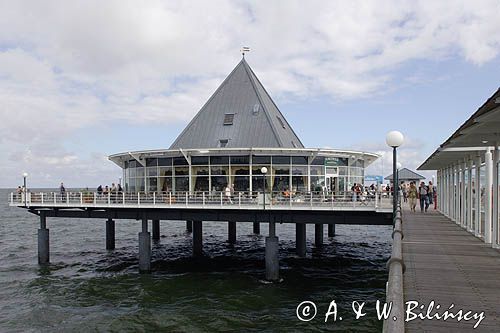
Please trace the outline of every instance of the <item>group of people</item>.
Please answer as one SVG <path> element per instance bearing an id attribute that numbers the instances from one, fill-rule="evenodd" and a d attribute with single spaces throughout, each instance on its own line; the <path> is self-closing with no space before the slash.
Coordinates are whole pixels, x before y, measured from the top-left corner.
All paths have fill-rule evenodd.
<path id="1" fill-rule="evenodd" d="M 116 186 L 113 182 L 110 188 L 107 184 L 104 188 L 102 185 L 100 185 L 98 186 L 96 191 L 99 197 L 100 196 L 106 196 L 109 194 L 114 195 L 123 193 L 123 189 L 121 185 L 121 184 L 118 183 Z"/>
<path id="2" fill-rule="evenodd" d="M 417 189 L 416 183 L 412 181 L 408 187 L 406 184 L 402 184 L 401 187 L 404 202 L 409 202 L 410 209 L 414 212 L 416 211 L 417 200 L 419 201 L 420 205 L 421 212 L 427 212 L 430 205 L 434 203 L 435 197 L 437 195 L 435 187 L 430 180 L 427 185 L 422 181 Z"/>

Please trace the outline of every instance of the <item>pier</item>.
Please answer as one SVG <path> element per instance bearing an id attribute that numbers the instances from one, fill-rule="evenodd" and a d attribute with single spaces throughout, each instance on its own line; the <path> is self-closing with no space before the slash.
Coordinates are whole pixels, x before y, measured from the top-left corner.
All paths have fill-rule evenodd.
<path id="1" fill-rule="evenodd" d="M 265 243 L 266 278 L 271 281 L 279 281 L 279 263 L 278 258 L 279 236 L 276 232 L 276 223 L 296 224 L 296 254 L 301 257 L 306 257 L 306 227 L 309 223 L 315 226 L 315 247 L 321 247 L 324 239 L 324 224 L 328 225 L 327 233 L 329 238 L 335 236 L 335 224 L 392 225 L 391 199 L 377 193 L 371 196 L 357 198 L 325 192 L 296 193 L 292 196 L 283 196 L 283 192 L 261 193 L 240 193 L 228 199 L 223 192 L 201 193 L 117 193 L 104 195 L 85 191 L 60 193 L 52 192 L 28 192 L 27 195 L 14 193 L 10 194 L 10 205 L 26 209 L 40 218 L 40 227 L 38 231 L 38 260 L 40 264 L 50 263 L 50 250 L 48 218 L 93 218 L 102 219 L 106 226 L 106 250 L 115 249 L 115 235 L 116 221 L 123 219 L 134 219 L 141 223 L 138 228 L 139 268 L 140 272 L 147 273 L 151 271 L 151 240 L 159 241 L 161 224 L 176 221 L 186 221 L 186 230 L 192 233 L 192 256 L 203 256 L 203 241 L 202 236 L 203 224 L 215 221 L 224 221 L 228 224 L 227 237 L 228 243 L 236 243 L 237 223 L 253 223 L 253 233 L 260 233 L 260 223 L 268 224 L 268 234 Z"/>

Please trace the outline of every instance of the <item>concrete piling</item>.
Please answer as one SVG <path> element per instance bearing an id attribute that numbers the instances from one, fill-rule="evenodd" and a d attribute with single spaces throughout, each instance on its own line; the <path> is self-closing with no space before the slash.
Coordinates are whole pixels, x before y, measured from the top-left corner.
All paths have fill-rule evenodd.
<path id="1" fill-rule="evenodd" d="M 323 244 L 323 224 L 318 224 L 315 224 L 315 246 L 317 247 L 321 247 Z"/>
<path id="2" fill-rule="evenodd" d="M 266 276 L 267 281 L 279 281 L 279 259 L 278 255 L 279 245 L 279 240 L 277 236 L 276 237 L 275 223 L 270 221 L 269 226 L 269 236 L 265 240 L 265 254 Z"/>
<path id="3" fill-rule="evenodd" d="M 46 228 L 46 216 L 42 213 L 40 213 L 40 229 L 38 229 L 38 264 L 48 264 L 50 260 L 49 234 L 49 229 Z"/>
<path id="4" fill-rule="evenodd" d="M 151 270 L 151 237 L 148 231 L 148 220 L 145 218 L 143 218 L 142 223 L 142 230 L 139 234 L 139 269 L 140 273 L 149 273 Z"/>
<path id="5" fill-rule="evenodd" d="M 334 237 L 335 235 L 336 229 L 336 225 L 334 224 L 328 224 L 328 237 Z"/>
<path id="6" fill-rule="evenodd" d="M 158 241 L 160 238 L 160 221 L 158 220 L 152 220 L 152 238 L 154 241 Z"/>
<path id="7" fill-rule="evenodd" d="M 232 221 L 228 221 L 228 242 L 231 244 L 235 244 L 236 242 L 236 222 Z"/>
<path id="8" fill-rule="evenodd" d="M 192 221 L 193 231 L 192 229 L 193 235 L 193 256 L 202 256 L 203 252 L 202 239 L 202 221 Z"/>
<path id="9" fill-rule="evenodd" d="M 306 255 L 306 224 L 304 223 L 297 223 L 296 226 L 296 252 L 299 257 L 305 257 Z"/>
<path id="10" fill-rule="evenodd" d="M 191 233 L 193 232 L 193 221 L 188 220 L 187 222 L 186 220 L 186 232 Z"/>
<path id="11" fill-rule="evenodd" d="M 253 233 L 256 234 L 260 234 L 260 223 L 258 222 L 253 222 Z"/>
<path id="12" fill-rule="evenodd" d="M 111 250 L 115 249 L 115 222 L 113 219 L 109 218 L 106 222 L 106 248 L 107 250 Z"/>

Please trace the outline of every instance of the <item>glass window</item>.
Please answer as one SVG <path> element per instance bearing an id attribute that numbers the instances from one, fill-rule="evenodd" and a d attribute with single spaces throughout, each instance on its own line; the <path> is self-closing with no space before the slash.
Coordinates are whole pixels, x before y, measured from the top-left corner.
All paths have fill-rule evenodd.
<path id="1" fill-rule="evenodd" d="M 245 191 L 245 192 L 250 190 L 250 186 L 249 177 L 247 176 L 234 176 L 232 179 L 232 181 L 234 188 L 235 191 Z"/>
<path id="2" fill-rule="evenodd" d="M 175 176 L 179 176 L 181 175 L 185 176 L 189 175 L 189 167 L 175 167 Z"/>
<path id="3" fill-rule="evenodd" d="M 255 175 L 253 176 L 252 177 L 252 191 L 263 191 L 264 187 L 264 176 L 262 175 Z M 268 176 L 267 178 L 266 176 L 266 191 L 270 191 L 271 190 L 272 182 L 272 178 Z"/>
<path id="4" fill-rule="evenodd" d="M 209 191 L 209 177 L 207 176 L 193 176 L 192 179 L 192 181 L 194 185 L 194 191 L 199 191 L 197 192 L 205 191 Z"/>
<path id="5" fill-rule="evenodd" d="M 130 160 L 129 162 L 129 166 L 130 168 L 134 168 L 138 165 L 137 164 L 136 160 Z"/>
<path id="6" fill-rule="evenodd" d="M 292 164 L 297 165 L 307 165 L 308 163 L 308 159 L 307 157 L 299 156 L 292 156 Z"/>
<path id="7" fill-rule="evenodd" d="M 172 166 L 172 158 L 158 158 L 158 165 L 161 166 Z"/>
<path id="8" fill-rule="evenodd" d="M 212 190 L 215 191 L 223 191 L 228 184 L 228 177 L 226 176 L 212 176 L 211 179 Z"/>
<path id="9" fill-rule="evenodd" d="M 158 159 L 156 158 L 147 158 L 146 161 L 146 166 L 148 167 L 157 166 Z"/>
<path id="10" fill-rule="evenodd" d="M 125 169 L 129 167 L 129 161 L 124 161 L 124 167 Z"/>
<path id="11" fill-rule="evenodd" d="M 294 166 L 296 165 L 292 166 L 292 174 L 295 175 L 307 175 L 307 166 Z"/>
<path id="12" fill-rule="evenodd" d="M 192 156 L 191 159 L 191 164 L 194 165 L 208 165 L 208 160 L 209 160 L 208 156 Z"/>
<path id="13" fill-rule="evenodd" d="M 288 156 L 272 156 L 272 163 L 275 164 L 284 164 L 289 165 L 290 163 L 290 157 Z"/>
<path id="14" fill-rule="evenodd" d="M 325 163 L 325 157 L 320 156 L 316 156 L 318 157 L 315 157 L 311 163 L 311 165 L 324 165 Z"/>
<path id="15" fill-rule="evenodd" d="M 292 184 L 291 189 L 295 192 L 299 192 L 306 191 L 307 189 L 307 176 L 305 175 L 303 176 L 292 176 Z"/>
<path id="16" fill-rule="evenodd" d="M 249 175 L 249 166 L 247 165 L 245 166 L 231 166 L 231 174 L 234 175 Z"/>
<path id="17" fill-rule="evenodd" d="M 229 167 L 227 166 L 212 166 L 211 169 L 211 174 L 214 175 L 228 175 L 229 173 Z"/>
<path id="18" fill-rule="evenodd" d="M 255 164 L 270 164 L 271 162 L 271 157 L 269 156 L 253 156 L 252 159 L 252 163 Z"/>
<path id="19" fill-rule="evenodd" d="M 189 191 L 189 177 L 174 177 L 175 181 L 175 192 L 184 192 Z"/>
<path id="20" fill-rule="evenodd" d="M 290 179 L 289 175 L 278 175 L 274 177 L 273 182 L 273 191 L 283 191 L 287 189 L 290 189 Z"/>
<path id="21" fill-rule="evenodd" d="M 322 166 L 311 166 L 310 169 L 310 174 L 313 175 L 323 175 L 324 173 L 324 167 Z"/>
<path id="22" fill-rule="evenodd" d="M 279 165 L 277 166 L 273 165 L 272 170 L 272 175 L 289 175 L 290 173 L 290 167 L 288 166 L 283 165 Z"/>
<path id="23" fill-rule="evenodd" d="M 158 168 L 155 166 L 153 167 L 149 167 L 145 168 L 147 169 L 147 177 L 155 176 L 156 177 L 158 172 Z"/>
<path id="24" fill-rule="evenodd" d="M 168 176 L 172 176 L 172 167 L 159 167 L 159 175 L 163 177 Z"/>
<path id="25" fill-rule="evenodd" d="M 136 176 L 136 168 L 130 168 L 129 170 L 128 168 L 129 177 L 133 178 L 134 177 Z"/>
<path id="26" fill-rule="evenodd" d="M 145 191 L 145 187 L 144 178 L 136 178 L 136 192 L 143 192 Z"/>
<path id="27" fill-rule="evenodd" d="M 170 177 L 161 177 L 157 180 L 159 181 L 158 188 L 163 192 L 171 192 L 172 190 L 172 178 Z"/>
<path id="28" fill-rule="evenodd" d="M 311 183 L 310 190 L 316 192 L 323 191 L 323 189 L 325 185 L 325 180 L 324 176 L 311 176 L 310 179 L 311 179 Z"/>
<path id="29" fill-rule="evenodd" d="M 247 165 L 249 164 L 249 157 L 248 155 L 245 155 L 241 156 L 231 156 L 230 159 L 231 164 L 234 165 L 238 164 Z"/>
<path id="30" fill-rule="evenodd" d="M 177 157 L 173 158 L 173 163 L 174 167 L 176 165 L 188 165 L 188 161 L 183 157 Z"/>
<path id="31" fill-rule="evenodd" d="M 229 156 L 211 156 L 210 159 L 210 164 L 213 165 L 228 165 L 229 163 Z"/>
<path id="32" fill-rule="evenodd" d="M 192 175 L 194 176 L 209 175 L 209 167 L 207 166 L 193 166 L 192 169 Z"/>
<path id="33" fill-rule="evenodd" d="M 136 170 L 136 177 L 144 177 L 145 173 L 144 167 L 137 167 Z"/>
<path id="34" fill-rule="evenodd" d="M 150 192 L 154 192 L 157 191 L 157 178 L 155 177 L 153 178 L 147 178 L 147 182 L 148 186 L 147 190 Z"/>

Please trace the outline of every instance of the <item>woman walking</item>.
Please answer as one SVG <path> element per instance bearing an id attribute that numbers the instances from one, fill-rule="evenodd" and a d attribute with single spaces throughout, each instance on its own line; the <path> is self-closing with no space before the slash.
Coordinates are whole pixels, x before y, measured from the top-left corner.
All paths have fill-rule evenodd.
<path id="1" fill-rule="evenodd" d="M 418 192 L 417 194 L 417 189 L 414 182 L 411 182 L 407 194 L 409 201 L 410 210 L 414 212 L 416 207 Z"/>

